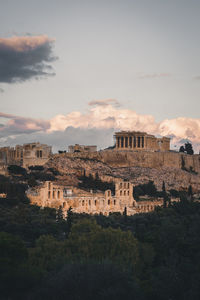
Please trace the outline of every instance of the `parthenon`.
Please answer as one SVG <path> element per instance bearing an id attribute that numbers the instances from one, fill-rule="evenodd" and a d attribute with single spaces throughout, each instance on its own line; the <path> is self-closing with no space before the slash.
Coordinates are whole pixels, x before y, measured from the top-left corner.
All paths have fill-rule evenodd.
<path id="1" fill-rule="evenodd" d="M 123 131 L 119 132 L 116 132 L 114 136 L 116 140 L 116 145 L 115 149 L 118 150 L 135 150 L 142 151 L 140 150 L 155 151 L 169 151 L 170 149 L 170 138 L 166 137 L 158 138 L 153 135 L 147 134 L 146 132 L 132 131 Z"/>

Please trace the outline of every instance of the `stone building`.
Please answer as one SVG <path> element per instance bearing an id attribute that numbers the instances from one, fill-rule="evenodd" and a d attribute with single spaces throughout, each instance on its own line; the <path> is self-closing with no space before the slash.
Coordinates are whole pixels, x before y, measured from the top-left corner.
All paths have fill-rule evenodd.
<path id="1" fill-rule="evenodd" d="M 82 152 L 96 152 L 97 150 L 97 146 L 95 145 L 88 145 L 90 146 L 76 144 L 75 145 L 71 145 L 68 147 L 68 151 L 69 153 Z"/>
<path id="2" fill-rule="evenodd" d="M 78 213 L 99 214 L 108 215 L 113 212 L 119 212 L 123 214 L 125 207 L 128 215 L 132 215 L 136 213 L 149 211 L 153 210 L 156 205 L 161 205 L 161 203 L 152 203 L 148 202 L 148 204 L 144 203 L 142 206 L 142 201 L 138 204 L 133 197 L 133 183 L 121 181 L 115 184 L 115 195 L 112 194 L 111 190 L 106 190 L 105 193 L 97 193 L 87 192 L 83 190 L 77 189 L 76 187 L 63 185 L 53 182 L 47 181 L 40 187 L 27 190 L 27 195 L 30 200 L 32 204 L 36 204 L 42 207 L 62 208 L 65 216 L 68 210 L 71 206 L 74 213 Z"/>
<path id="3" fill-rule="evenodd" d="M 143 150 L 150 151 L 169 151 L 170 149 L 170 138 L 165 137 L 159 138 L 158 138 L 153 135 L 147 134 L 146 132 L 128 131 L 123 131 L 119 132 L 116 132 L 114 136 L 115 137 L 116 145 L 116 150 L 135 150 L 139 151 Z"/>
<path id="4" fill-rule="evenodd" d="M 45 144 L 41 144 L 38 142 L 34 143 L 30 143 L 21 145 L 16 145 L 16 147 L 4 147 L 0 148 L 0 166 L 2 167 L 7 166 L 12 164 L 21 166 L 25 168 L 32 165 L 44 165 L 48 160 L 52 152 L 52 147 Z"/>

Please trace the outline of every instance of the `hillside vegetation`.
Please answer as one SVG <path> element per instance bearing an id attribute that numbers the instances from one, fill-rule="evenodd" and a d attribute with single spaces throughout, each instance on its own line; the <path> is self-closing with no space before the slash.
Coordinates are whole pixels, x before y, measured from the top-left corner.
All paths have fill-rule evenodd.
<path id="1" fill-rule="evenodd" d="M 200 204 L 196 202 L 190 202 L 183 198 L 180 203 L 176 203 L 167 208 L 157 208 L 154 212 L 129 216 L 115 213 L 107 217 L 102 215 L 91 216 L 83 214 L 74 214 L 69 210 L 67 219 L 63 218 L 62 211 L 48 208 L 41 209 L 36 206 L 31 206 L 25 194 L 26 186 L 15 179 L 1 176 L 1 193 L 5 192 L 4 186 L 8 194 L 7 198 L 0 199 L 0 291 L 1 299 L 62 299 L 79 299 L 83 300 L 104 299 L 113 300 L 120 299 L 167 300 L 200 299 L 200 293 Z"/>

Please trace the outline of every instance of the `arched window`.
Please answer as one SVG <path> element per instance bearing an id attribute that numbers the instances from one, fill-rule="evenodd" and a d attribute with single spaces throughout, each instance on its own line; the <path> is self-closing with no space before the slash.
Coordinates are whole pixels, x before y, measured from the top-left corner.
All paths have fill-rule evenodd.
<path id="1" fill-rule="evenodd" d="M 108 201 L 108 205 L 110 205 L 110 198 Z"/>
<path id="2" fill-rule="evenodd" d="M 60 191 L 58 191 L 57 193 L 57 197 L 59 200 L 60 196 Z"/>
<path id="3" fill-rule="evenodd" d="M 126 191 L 124 191 L 124 196 L 126 196 Z"/>
<path id="4" fill-rule="evenodd" d="M 120 196 L 122 196 L 122 190 L 120 190 Z"/>
<path id="5" fill-rule="evenodd" d="M 53 191 L 53 200 L 55 197 L 55 191 Z"/>
<path id="6" fill-rule="evenodd" d="M 114 200 L 114 205 L 116 205 L 116 200 Z"/>
<path id="7" fill-rule="evenodd" d="M 82 200 L 82 206 L 84 206 L 84 200 Z"/>
<path id="8" fill-rule="evenodd" d="M 97 200 L 95 200 L 95 207 L 97 203 Z"/>
<path id="9" fill-rule="evenodd" d="M 51 196 L 51 192 L 49 190 L 48 194 L 48 198 L 52 197 Z"/>
<path id="10" fill-rule="evenodd" d="M 91 200 L 90 199 L 88 203 L 89 203 L 90 206 L 91 204 Z"/>

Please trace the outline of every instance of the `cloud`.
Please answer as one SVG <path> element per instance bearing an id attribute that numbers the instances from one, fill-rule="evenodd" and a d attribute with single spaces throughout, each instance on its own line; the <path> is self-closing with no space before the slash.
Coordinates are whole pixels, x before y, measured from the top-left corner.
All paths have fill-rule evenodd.
<path id="1" fill-rule="evenodd" d="M 166 78 L 171 76 L 171 74 L 169 73 L 154 73 L 146 74 L 140 73 L 142 74 L 138 74 L 138 78 L 141 79 L 147 79 L 162 78 Z"/>
<path id="2" fill-rule="evenodd" d="M 155 131 L 157 126 L 155 123 L 154 117 L 150 115 L 142 115 L 138 114 L 134 111 L 126 109 L 120 109 L 106 102 L 106 105 L 96 105 L 90 109 L 87 113 L 73 112 L 66 115 L 58 115 L 50 120 L 50 125 L 49 132 L 55 131 L 59 130 L 64 131 L 66 128 L 71 126 L 75 128 L 103 128 L 101 129 L 113 128 L 125 130 L 138 130 L 143 131 L 148 129 L 148 131 Z M 101 103 L 103 102 L 101 99 Z"/>
<path id="3" fill-rule="evenodd" d="M 106 102 L 108 100 L 105 100 L 106 105 L 102 105 L 103 101 L 101 99 L 100 106 L 97 102 L 93 108 L 92 106 L 87 113 L 73 112 L 66 115 L 58 115 L 50 120 L 50 127 L 48 130 L 49 133 L 56 131 L 63 131 L 68 127 L 89 129 L 91 128 L 102 129 L 107 130 L 113 128 L 116 130 L 127 130 L 144 131 L 151 134 L 163 136 L 167 136 L 171 137 L 171 141 L 172 145 L 180 144 L 181 139 L 185 139 L 190 141 L 199 148 L 200 138 L 200 119 L 185 118 L 167 119 L 157 123 L 152 115 L 143 115 L 139 114 L 132 110 L 118 108 L 113 106 L 112 103 Z"/>
<path id="4" fill-rule="evenodd" d="M 20 135 L 22 134 L 36 132 L 45 131 L 50 127 L 50 123 L 47 121 L 40 120 L 31 118 L 26 118 L 13 115 L 10 114 L 0 113 L 0 118 L 4 119 L 8 119 L 8 120 L 5 124 L 1 124 L 0 129 L 0 137 L 4 137 L 14 135 Z"/>
<path id="5" fill-rule="evenodd" d="M 20 117 L 8 114 L 0 113 L 0 118 L 7 121 L 5 123 L 1 122 L 0 132 L 1 144 L 6 143 L 22 143 L 33 140 L 47 143 L 54 146 L 54 149 L 66 149 L 69 144 L 79 143 L 86 144 L 96 144 L 101 148 L 109 146 L 113 144 L 113 133 L 118 130 L 141 131 L 156 135 L 171 137 L 172 148 L 177 148 L 185 141 L 191 141 L 196 151 L 200 150 L 200 119 L 195 119 L 182 117 L 171 119 L 166 119 L 157 123 L 152 115 L 145 115 L 139 114 L 132 110 L 115 107 L 115 101 L 109 102 L 105 100 L 106 105 L 101 104 L 105 101 L 101 100 L 100 105 L 96 104 L 90 106 L 89 110 L 84 113 L 77 111 L 72 112 L 66 115 L 57 115 L 53 118 L 47 121 L 29 118 Z"/>
<path id="6" fill-rule="evenodd" d="M 112 105 L 116 107 L 120 106 L 120 102 L 119 104 L 118 100 L 114 99 L 105 99 L 103 100 L 94 100 L 89 102 L 88 105 L 93 106 L 103 106 Z"/>
<path id="7" fill-rule="evenodd" d="M 0 83 L 10 83 L 21 82 L 35 78 L 50 76 L 54 75 L 52 68 L 50 63 L 54 61 L 56 58 L 53 54 L 52 48 L 53 46 L 54 40 L 51 39 L 44 35 L 39 36 L 22 36 L 20 37 L 16 36 L 9 38 L 0 38 Z"/>

